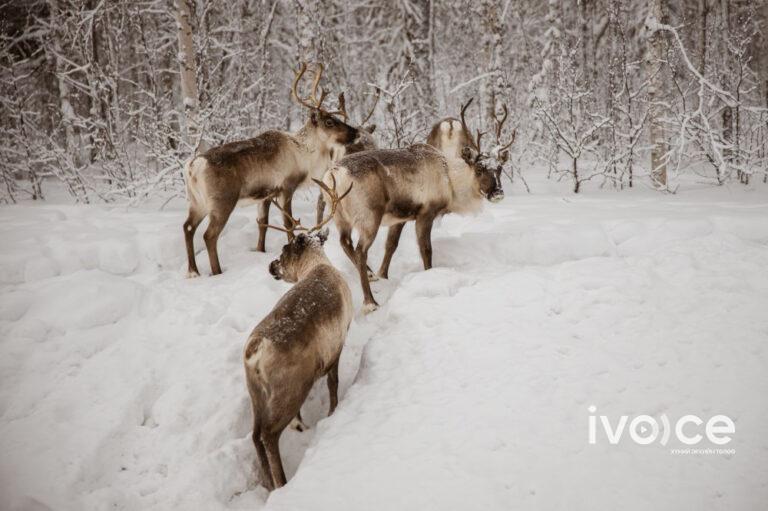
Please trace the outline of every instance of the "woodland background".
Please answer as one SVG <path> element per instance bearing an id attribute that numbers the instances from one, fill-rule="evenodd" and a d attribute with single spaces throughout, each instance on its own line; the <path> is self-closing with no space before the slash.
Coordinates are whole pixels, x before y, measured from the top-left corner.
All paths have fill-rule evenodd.
<path id="1" fill-rule="evenodd" d="M 424 140 L 430 127 L 442 116 L 457 115 L 461 104 L 475 96 L 469 119 L 472 127 L 491 129 L 493 112 L 508 104 L 510 115 L 505 137 L 516 128 L 517 138 L 507 176 L 524 184 L 526 172 L 539 169 L 553 179 L 569 179 L 576 193 L 586 180 L 616 191 L 641 184 L 673 193 L 677 176 L 694 175 L 714 186 L 726 183 L 763 184 L 768 178 L 768 60 L 767 45 L 768 0 L 721 0 L 481 0 L 470 2 L 447 0 L 331 0 L 316 3 L 303 0 L 51 0 L 0 2 L 0 158 L 1 200 L 45 199 L 45 182 L 58 179 L 78 202 L 140 200 L 183 195 L 182 164 L 198 148 L 253 136 L 266 129 L 298 129 L 307 115 L 290 100 L 290 84 L 300 61 L 325 63 L 324 87 L 333 94 L 344 90 L 352 120 L 361 119 L 372 103 L 374 87 L 381 88 L 381 101 L 372 118 L 380 147 L 401 147 Z"/>

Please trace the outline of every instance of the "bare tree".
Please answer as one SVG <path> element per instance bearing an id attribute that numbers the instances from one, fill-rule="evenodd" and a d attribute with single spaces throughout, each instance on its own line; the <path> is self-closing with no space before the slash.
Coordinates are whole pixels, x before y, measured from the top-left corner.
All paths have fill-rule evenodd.
<path id="1" fill-rule="evenodd" d="M 199 122 L 199 99 L 197 85 L 197 76 L 192 27 L 192 18 L 190 6 L 190 0 L 175 0 L 175 13 L 177 25 L 178 50 L 178 59 L 180 78 L 182 106 L 184 114 L 186 132 L 185 141 L 189 147 L 195 151 L 204 150 L 204 143 L 201 137 Z"/>
<path id="2" fill-rule="evenodd" d="M 648 34 L 645 61 L 645 72 L 648 82 L 647 90 L 649 105 L 649 135 L 651 147 L 650 166 L 650 173 L 653 184 L 659 188 L 667 188 L 667 168 L 668 148 L 662 119 L 663 115 L 664 77 L 663 73 L 666 50 L 662 33 L 654 27 L 663 20 L 662 0 L 651 0 L 649 17 L 646 23 Z"/>
<path id="3" fill-rule="evenodd" d="M 424 140 L 435 120 L 454 113 L 472 95 L 482 102 L 476 120 L 483 131 L 503 103 L 510 107 L 510 129 L 516 126 L 518 139 L 505 170 L 509 176 L 540 171 L 532 162 L 544 162 L 553 178 L 572 176 L 574 155 L 579 184 L 592 175 L 618 190 L 636 185 L 640 159 L 650 158 L 653 181 L 663 192 L 683 174 L 696 174 L 717 185 L 735 181 L 751 187 L 767 179 L 768 104 L 767 1 L 658 0 L 648 3 L 623 0 L 480 0 L 472 5 L 460 0 L 400 0 L 382 3 L 365 0 L 175 0 L 109 1 L 91 0 L 38 0 L 0 3 L 0 175 L 0 201 L 42 197 L 48 184 L 58 183 L 77 200 L 143 200 L 156 194 L 168 198 L 184 194 L 181 166 L 199 144 L 243 140 L 265 129 L 291 127 L 303 117 L 284 92 L 300 60 L 324 63 L 329 85 L 344 91 L 352 110 L 365 111 L 377 86 L 383 99 L 374 115 L 380 147 L 400 147 Z M 560 64 L 564 49 L 580 74 L 570 93 L 562 82 Z M 558 131 L 572 138 L 569 150 L 559 138 Z M 559 158 L 569 158 L 565 170 Z"/>

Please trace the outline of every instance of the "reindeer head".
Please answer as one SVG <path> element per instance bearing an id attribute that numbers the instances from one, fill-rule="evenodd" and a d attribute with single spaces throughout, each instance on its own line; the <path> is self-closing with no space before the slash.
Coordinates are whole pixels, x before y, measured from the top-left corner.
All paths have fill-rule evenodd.
<path id="1" fill-rule="evenodd" d="M 352 184 L 341 196 L 337 195 L 335 178 L 331 173 L 332 186 L 328 186 L 320 180 L 313 179 L 328 197 L 330 204 L 330 214 L 319 223 L 310 228 L 302 226 L 300 220 L 293 217 L 286 212 L 274 198 L 269 198 L 289 221 L 291 227 L 285 228 L 268 224 L 265 226 L 281 231 L 297 235 L 283 247 L 280 257 L 270 263 L 269 272 L 278 280 L 282 279 L 293 283 L 299 280 L 302 269 L 306 267 L 313 255 L 317 255 L 318 250 L 322 254 L 322 247 L 328 236 L 328 230 L 323 227 L 333 218 L 339 203 L 351 192 Z"/>
<path id="2" fill-rule="evenodd" d="M 277 280 L 284 280 L 291 283 L 296 283 L 299 279 L 300 270 L 307 264 L 307 260 L 319 251 L 322 252 L 322 247 L 328 237 L 328 230 L 324 229 L 317 232 L 309 233 L 301 233 L 294 237 L 290 242 L 283 246 L 281 254 L 279 258 L 272 261 L 269 266 L 269 273 Z"/>
<path id="3" fill-rule="evenodd" d="M 509 147 L 514 143 L 515 134 L 514 130 L 510 141 L 503 145 L 500 139 L 504 123 L 509 115 L 506 105 L 503 106 L 504 113 L 500 120 L 494 111 L 496 145 L 488 152 L 482 151 L 481 140 L 485 133 L 477 130 L 475 139 L 473 141 L 465 120 L 465 111 L 475 98 L 471 98 L 461 109 L 461 120 L 462 126 L 473 143 L 462 148 L 461 157 L 474 172 L 475 182 L 478 192 L 491 202 L 497 202 L 505 198 L 501 182 L 501 174 L 504 166 L 507 162 L 509 157 Z"/>
<path id="4" fill-rule="evenodd" d="M 335 111 L 329 111 L 321 108 L 326 96 L 326 91 L 321 90 L 319 99 L 317 95 L 319 84 L 324 69 L 322 64 L 318 64 L 318 68 L 313 81 L 310 94 L 307 98 L 303 98 L 298 94 L 297 87 L 307 68 L 307 63 L 302 63 L 299 71 L 295 76 L 292 87 L 292 97 L 301 105 L 310 110 L 309 124 L 321 141 L 327 144 L 339 144 L 346 145 L 354 142 L 358 135 L 358 130 L 346 122 L 348 118 L 345 107 L 344 93 L 339 94 L 339 108 Z M 344 120 L 338 118 L 339 114 Z"/>
<path id="5" fill-rule="evenodd" d="M 376 86 L 374 97 L 374 101 L 367 114 L 360 123 L 357 124 L 358 128 L 358 136 L 353 142 L 344 146 L 344 151 L 342 156 L 352 154 L 364 151 L 377 149 L 378 145 L 373 135 L 376 128 L 375 124 L 366 125 L 372 116 L 380 98 L 381 90 Z M 340 104 L 344 104 L 343 99 L 343 95 L 340 95 Z"/>

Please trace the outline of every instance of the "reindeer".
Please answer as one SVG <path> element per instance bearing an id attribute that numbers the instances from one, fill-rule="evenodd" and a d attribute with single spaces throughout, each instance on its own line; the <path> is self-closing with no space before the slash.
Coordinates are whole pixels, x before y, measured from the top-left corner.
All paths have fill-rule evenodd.
<path id="1" fill-rule="evenodd" d="M 481 208 L 483 198 L 493 202 L 499 202 L 504 196 L 500 179 L 501 168 L 496 159 L 481 151 L 481 139 L 483 134 L 478 131 L 477 138 L 461 148 L 459 155 L 444 153 L 430 145 L 416 144 L 404 149 L 366 151 L 344 157 L 327 171 L 323 179 L 325 185 L 338 182 L 342 186 L 355 185 L 349 197 L 335 212 L 334 221 L 339 231 L 342 248 L 358 270 L 364 295 L 363 311 L 367 312 L 377 309 L 377 304 L 370 289 L 367 253 L 382 224 L 390 226 L 387 238 L 385 255 L 378 274 L 387 279 L 389 266 L 405 222 L 415 221 L 418 244 L 425 270 L 432 268 L 431 230 L 435 219 L 448 213 L 467 213 Z M 463 114 L 471 101 L 461 108 L 461 129 L 465 142 L 471 139 Z M 359 233 L 357 247 L 352 244 L 352 230 Z M 452 119 L 447 128 L 453 128 Z"/>
<path id="2" fill-rule="evenodd" d="M 270 490 L 282 486 L 286 483 L 279 450 L 279 439 L 284 429 L 295 420 L 300 421 L 300 409 L 315 381 L 326 374 L 330 400 L 329 415 L 333 413 L 338 403 L 339 359 L 353 313 L 351 292 L 340 272 L 334 268 L 324 253 L 322 246 L 326 240 L 328 231 L 320 229 L 330 221 L 340 202 L 350 191 L 338 197 L 335 185 L 330 188 L 316 180 L 330 200 L 331 214 L 312 228 L 307 229 L 285 212 L 290 224 L 287 229 L 274 226 L 267 226 L 280 230 L 298 233 L 282 250 L 280 257 L 270 263 L 269 270 L 275 279 L 296 283 L 278 302 L 272 310 L 254 329 L 249 337 L 244 350 L 244 364 L 248 390 L 251 398 L 254 420 L 252 437 L 260 464 L 263 484 Z"/>
<path id="3" fill-rule="evenodd" d="M 317 92 L 323 69 L 322 65 L 318 66 L 309 98 L 302 98 L 296 90 L 308 66 L 302 64 L 293 81 L 291 92 L 293 99 L 310 111 L 309 118 L 303 127 L 294 133 L 271 130 L 250 139 L 217 146 L 189 160 L 185 166 L 185 178 L 189 203 L 188 217 L 183 226 L 188 258 L 188 277 L 200 276 L 195 259 L 193 239 L 195 231 L 205 217 L 209 216 L 209 224 L 204 236 L 212 273 L 216 275 L 222 273 L 217 251 L 217 240 L 236 204 L 260 203 L 258 221 L 260 225 L 257 250 L 264 252 L 268 218 L 271 200 L 264 200 L 279 193 L 283 208 L 290 216 L 292 199 L 295 190 L 307 182 L 309 177 L 319 178 L 334 159 L 334 153 L 343 154 L 343 147 L 356 141 L 359 131 L 345 122 L 347 117 L 342 93 L 339 97 L 339 110 L 332 112 L 321 108 L 327 93 L 323 91 L 318 99 Z M 336 116 L 343 116 L 344 122 Z"/>

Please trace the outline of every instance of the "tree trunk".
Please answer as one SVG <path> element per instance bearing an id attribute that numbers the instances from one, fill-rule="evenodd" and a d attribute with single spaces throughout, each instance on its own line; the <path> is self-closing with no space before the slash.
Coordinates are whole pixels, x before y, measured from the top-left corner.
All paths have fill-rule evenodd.
<path id="1" fill-rule="evenodd" d="M 428 126 L 433 122 L 437 112 L 433 81 L 430 71 L 430 45 L 432 14 L 431 4 L 433 0 L 412 0 L 411 4 L 416 12 L 405 11 L 405 34 L 409 48 L 406 54 L 407 65 L 414 79 L 415 93 L 411 95 L 416 102 L 413 106 L 416 111 L 421 111 L 421 125 Z"/>
<path id="2" fill-rule="evenodd" d="M 485 48 L 487 59 L 487 67 L 488 79 L 484 81 L 485 115 L 485 124 L 492 121 L 499 100 L 504 101 L 501 97 L 506 84 L 504 79 L 501 56 L 502 46 L 503 23 L 501 19 L 502 7 L 497 0 L 484 0 L 481 5 L 483 19 L 485 26 Z"/>
<path id="3" fill-rule="evenodd" d="M 578 174 L 577 159 L 578 158 L 572 158 L 572 172 L 574 180 L 574 193 L 579 193 L 580 189 L 580 182 Z"/>
<path id="4" fill-rule="evenodd" d="M 707 35 L 708 17 L 710 9 L 708 0 L 699 0 L 699 38 L 700 50 L 698 68 L 699 73 L 701 76 L 705 76 L 706 68 L 706 61 L 708 40 Z M 701 100 L 697 95 L 697 103 Z"/>
<path id="5" fill-rule="evenodd" d="M 187 144 L 197 152 L 201 152 L 205 150 L 198 123 L 199 105 L 196 70 L 195 55 L 192 35 L 191 12 L 188 0 L 175 0 L 178 44 L 179 48 L 178 58 L 182 96 L 182 104 L 186 126 L 185 133 L 181 133 Z"/>
<path id="6" fill-rule="evenodd" d="M 667 176 L 666 159 L 668 151 L 663 125 L 661 119 L 663 114 L 661 103 L 664 97 L 664 83 L 662 71 L 662 63 L 665 56 L 664 41 L 661 31 L 654 30 L 647 43 L 644 61 L 648 83 L 649 112 L 648 118 L 650 141 L 652 145 L 651 156 L 651 176 L 653 184 L 658 188 L 667 188 Z M 650 16 L 660 23 L 663 19 L 662 0 L 651 0 L 651 9 Z"/>
<path id="7" fill-rule="evenodd" d="M 729 0 L 721 0 L 722 31 L 720 35 L 724 39 L 722 59 L 725 67 L 721 72 L 720 82 L 723 89 L 728 90 L 731 76 L 727 64 L 731 60 L 726 41 L 730 40 L 730 17 Z M 725 105 L 722 112 L 722 135 L 726 144 L 733 144 L 733 111 L 731 106 Z M 724 170 L 724 176 L 727 177 L 730 173 L 733 152 L 731 147 L 725 147 L 723 150 L 723 159 L 727 166 Z"/>
<path id="8" fill-rule="evenodd" d="M 67 154 L 71 155 L 76 166 L 80 164 L 78 136 L 75 128 L 76 118 L 72 102 L 70 86 L 66 79 L 66 65 L 63 54 L 63 45 L 61 39 L 60 27 L 55 27 L 51 32 L 51 41 L 54 54 L 55 67 L 58 91 L 60 112 L 64 129 L 65 139 L 65 145 Z M 62 16 L 57 0 L 49 0 L 50 11 L 53 18 Z"/>

